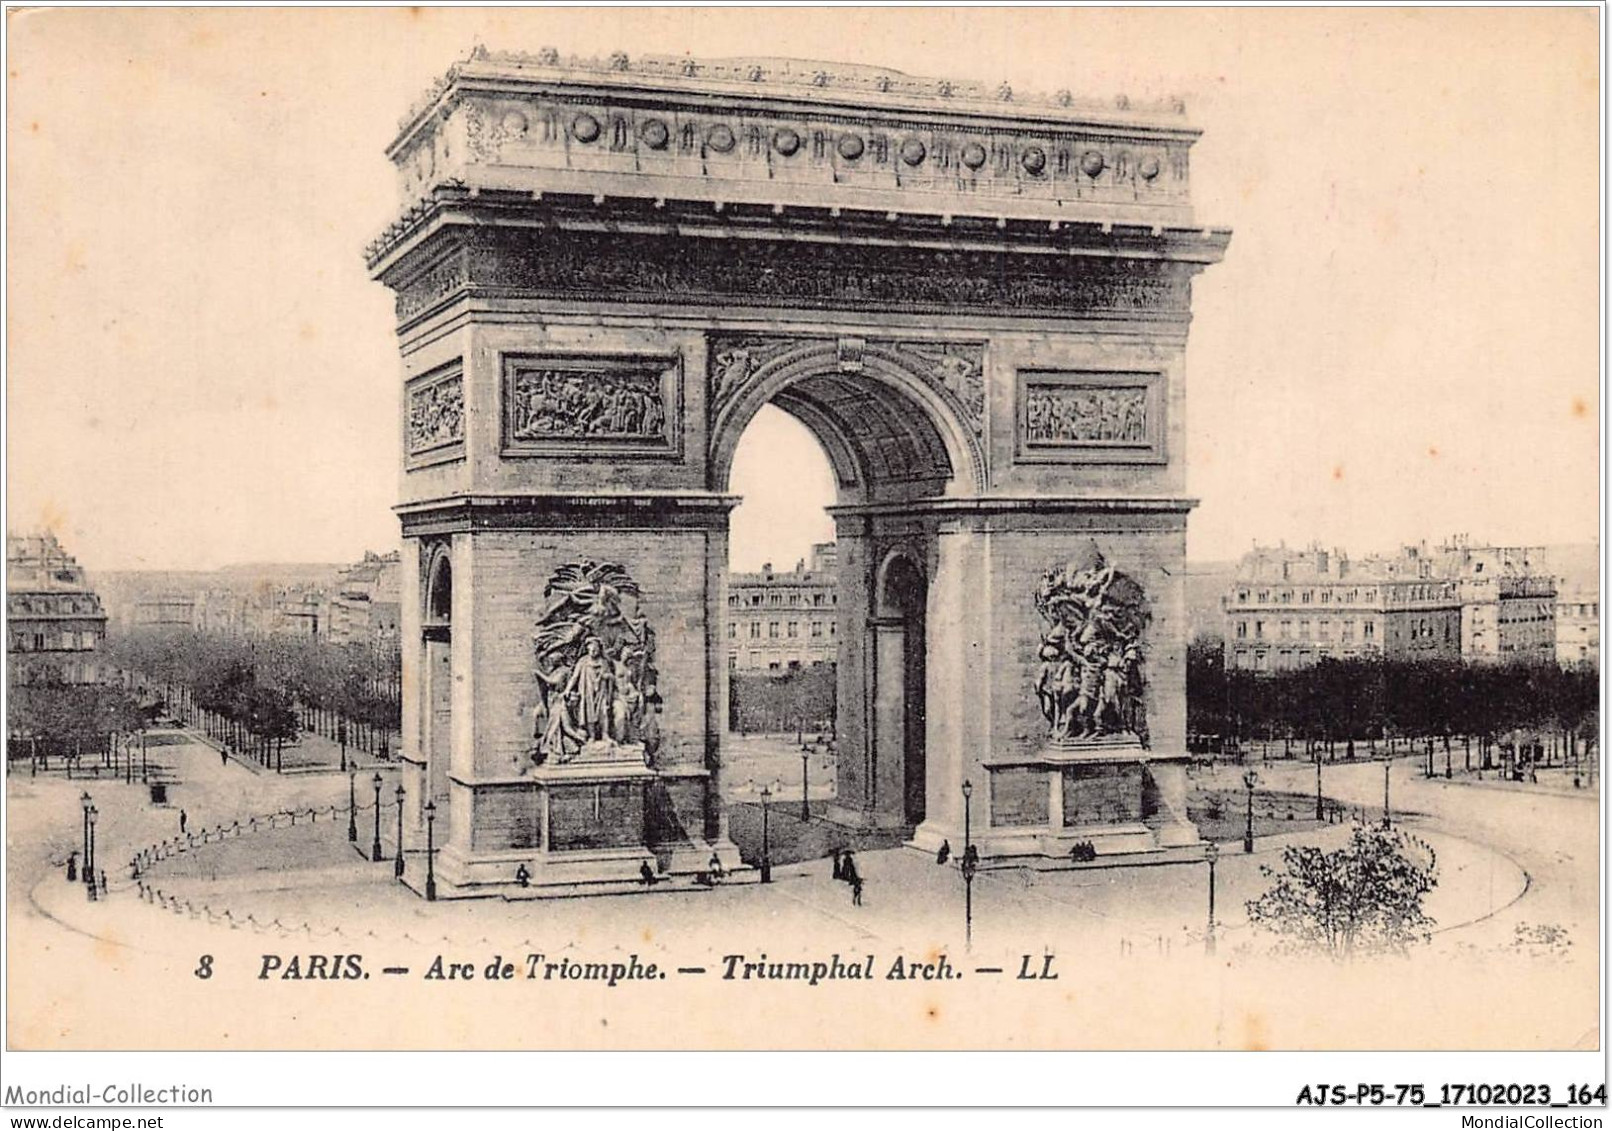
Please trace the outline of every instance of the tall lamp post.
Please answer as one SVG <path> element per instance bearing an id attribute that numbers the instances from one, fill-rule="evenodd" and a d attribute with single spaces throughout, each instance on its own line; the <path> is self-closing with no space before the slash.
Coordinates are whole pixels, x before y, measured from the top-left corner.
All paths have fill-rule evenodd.
<path id="1" fill-rule="evenodd" d="M 89 813 L 92 803 L 91 795 L 86 791 L 81 792 L 80 800 L 82 813 L 81 828 L 81 841 L 83 852 L 81 859 L 88 862 L 89 842 Z"/>
<path id="2" fill-rule="evenodd" d="M 424 807 L 427 825 L 427 875 L 425 885 L 425 896 L 428 901 L 436 901 L 437 895 L 434 874 L 434 821 L 436 808 L 433 801 L 428 800 Z"/>
<path id="3" fill-rule="evenodd" d="M 82 844 L 83 850 L 81 858 L 84 863 L 82 870 L 87 887 L 90 882 L 89 878 L 92 874 L 90 863 L 91 844 L 90 815 L 92 807 L 92 798 L 87 791 L 83 791 L 80 798 L 82 811 Z"/>
<path id="4" fill-rule="evenodd" d="M 399 783 L 396 790 L 397 822 L 397 849 L 394 867 L 394 877 L 400 880 L 403 878 L 405 868 L 403 846 L 403 809 L 405 797 L 405 790 L 403 785 Z"/>
<path id="5" fill-rule="evenodd" d="M 349 769 L 349 824 L 347 836 L 350 843 L 356 844 L 357 840 L 356 817 L 356 796 L 355 789 L 356 769 Z"/>
<path id="6" fill-rule="evenodd" d="M 337 734 L 338 742 L 340 746 L 341 768 L 344 772 L 348 769 L 346 752 L 347 734 L 347 728 L 345 719 L 338 721 Z"/>
<path id="7" fill-rule="evenodd" d="M 971 950 L 972 932 L 972 884 L 978 865 L 977 852 L 972 843 L 971 836 L 971 799 L 973 788 L 970 780 L 964 780 L 961 789 L 965 804 L 965 838 L 964 851 L 960 866 L 965 882 L 965 948 Z"/>
<path id="8" fill-rule="evenodd" d="M 801 754 L 802 766 L 802 793 L 800 819 L 804 822 L 810 821 L 811 817 L 810 812 L 808 794 L 808 763 L 810 751 L 803 749 Z"/>
<path id="9" fill-rule="evenodd" d="M 371 854 L 371 861 L 378 861 L 382 859 L 382 850 L 379 830 L 381 807 L 380 795 L 383 782 L 381 775 L 377 772 L 373 777 L 374 797 L 374 829 Z"/>
<path id="10" fill-rule="evenodd" d="M 1207 929 L 1205 940 L 1205 955 L 1213 956 L 1216 952 L 1216 919 L 1215 914 L 1216 892 L 1216 868 L 1219 852 L 1218 844 L 1211 841 L 1205 846 L 1205 859 L 1208 865 L 1209 884 Z"/>
<path id="11" fill-rule="evenodd" d="M 1316 774 L 1316 802 L 1315 817 L 1318 822 L 1324 821 L 1323 797 L 1322 790 L 1322 764 L 1319 750 L 1317 750 L 1315 766 Z"/>
<path id="12" fill-rule="evenodd" d="M 95 864 L 96 826 L 98 815 L 98 809 L 92 804 L 89 808 L 87 816 L 89 833 L 87 862 L 84 871 L 84 876 L 87 886 L 88 897 L 92 902 L 98 898 L 97 890 Z"/>
<path id="13" fill-rule="evenodd" d="M 762 856 L 760 868 L 760 882 L 764 884 L 771 883 L 770 838 L 770 802 L 773 794 L 770 788 L 764 786 L 760 792 L 763 814 L 763 833 Z"/>
<path id="14" fill-rule="evenodd" d="M 1244 851 L 1251 854 L 1254 850 L 1253 817 L 1253 795 L 1259 779 L 1257 772 L 1250 770 L 1243 775 L 1243 781 L 1247 794 L 1247 818 L 1244 841 Z"/>
<path id="15" fill-rule="evenodd" d="M 1391 761 L 1384 761 L 1384 797 L 1382 827 L 1386 829 L 1391 829 L 1390 786 L 1390 779 Z"/>

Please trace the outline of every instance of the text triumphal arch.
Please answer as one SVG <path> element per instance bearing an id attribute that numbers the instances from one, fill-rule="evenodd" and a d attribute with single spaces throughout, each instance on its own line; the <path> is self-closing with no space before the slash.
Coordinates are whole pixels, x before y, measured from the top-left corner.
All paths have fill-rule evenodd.
<path id="1" fill-rule="evenodd" d="M 1184 365 L 1192 275 L 1222 257 L 1230 233 L 1193 224 L 1187 154 L 1196 136 L 1178 107 L 1095 106 L 855 67 L 832 72 L 786 61 L 582 60 L 476 51 L 411 112 L 390 150 L 407 210 L 367 252 L 372 274 L 395 291 L 403 369 L 404 741 L 411 846 L 423 842 L 429 807 L 439 891 L 452 895 L 695 872 L 739 865 L 722 802 L 729 469 L 741 431 L 765 403 L 793 414 L 820 439 L 838 481 L 838 803 L 828 816 L 853 827 L 905 829 L 920 848 L 963 843 L 965 819 L 984 859 L 1154 851 L 1197 842 L 1184 805 Z"/>

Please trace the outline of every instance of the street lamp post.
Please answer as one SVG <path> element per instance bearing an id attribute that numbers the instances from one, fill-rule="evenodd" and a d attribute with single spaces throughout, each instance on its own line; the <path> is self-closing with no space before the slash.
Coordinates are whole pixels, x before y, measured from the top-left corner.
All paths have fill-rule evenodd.
<path id="1" fill-rule="evenodd" d="M 802 793 L 800 819 L 804 822 L 811 820 L 808 795 L 808 769 L 809 751 L 804 749 L 801 754 L 802 766 Z"/>
<path id="2" fill-rule="evenodd" d="M 972 938 L 972 884 L 978 865 L 977 852 L 971 841 L 971 798 L 973 790 L 971 781 L 965 779 L 961 788 L 965 804 L 965 824 L 964 851 L 960 866 L 965 882 L 965 948 L 971 950 Z"/>
<path id="3" fill-rule="evenodd" d="M 428 800 L 424 807 L 427 825 L 427 874 L 425 886 L 425 896 L 428 901 L 434 901 L 437 897 L 436 887 L 434 875 L 434 823 L 436 807 L 432 801 Z"/>
<path id="4" fill-rule="evenodd" d="M 356 817 L 356 796 L 355 789 L 356 769 L 348 770 L 349 776 L 349 824 L 347 836 L 350 843 L 356 844 L 357 840 Z"/>
<path id="5" fill-rule="evenodd" d="M 396 790 L 397 822 L 397 848 L 394 867 L 394 877 L 400 880 L 403 878 L 405 868 L 403 846 L 403 809 L 405 797 L 405 790 L 403 785 L 399 783 Z"/>
<path id="6" fill-rule="evenodd" d="M 98 898 L 95 874 L 95 857 L 96 837 L 95 833 L 98 814 L 98 809 L 92 804 L 87 812 L 89 833 L 87 862 L 83 873 L 86 881 L 89 900 L 94 901 Z"/>
<path id="7" fill-rule="evenodd" d="M 1391 761 L 1384 761 L 1384 797 L 1382 827 L 1386 829 L 1391 829 L 1390 786 L 1390 779 Z"/>
<path id="8" fill-rule="evenodd" d="M 140 734 L 142 762 L 142 783 L 149 781 L 147 754 L 147 741 L 145 732 L 142 730 Z"/>
<path id="9" fill-rule="evenodd" d="M 379 861 L 382 857 L 382 850 L 379 829 L 381 806 L 380 795 L 383 782 L 382 776 L 378 772 L 373 776 L 374 796 L 374 829 L 371 854 L 371 861 Z"/>
<path id="10" fill-rule="evenodd" d="M 84 863 L 83 871 L 87 885 L 90 873 L 90 813 L 92 806 L 92 799 L 87 791 L 83 791 L 80 798 L 82 813 L 82 859 Z"/>
<path id="11" fill-rule="evenodd" d="M 772 791 L 767 787 L 763 787 L 760 793 L 763 813 L 763 833 L 762 856 L 760 868 L 760 882 L 764 884 L 771 883 L 770 838 L 770 803 L 772 796 Z"/>
<path id="12" fill-rule="evenodd" d="M 1253 817 L 1253 794 L 1258 782 L 1258 775 L 1255 771 L 1251 770 L 1244 773 L 1243 780 L 1247 794 L 1247 817 L 1244 841 L 1244 851 L 1251 854 L 1254 850 Z"/>
<path id="13" fill-rule="evenodd" d="M 1322 764 L 1318 750 L 1316 758 L 1316 806 L 1315 817 L 1318 822 L 1324 820 L 1323 795 L 1322 790 Z"/>
<path id="14" fill-rule="evenodd" d="M 1216 952 L 1216 919 L 1215 914 L 1216 892 L 1216 868 L 1219 852 L 1219 846 L 1211 841 L 1205 847 L 1205 858 L 1208 865 L 1209 883 L 1208 910 L 1208 918 L 1205 942 L 1205 955 L 1213 956 Z"/>
<path id="15" fill-rule="evenodd" d="M 341 768 L 344 772 L 348 769 L 346 752 L 347 734 L 347 727 L 344 719 L 338 722 L 337 735 L 340 748 L 341 764 Z"/>

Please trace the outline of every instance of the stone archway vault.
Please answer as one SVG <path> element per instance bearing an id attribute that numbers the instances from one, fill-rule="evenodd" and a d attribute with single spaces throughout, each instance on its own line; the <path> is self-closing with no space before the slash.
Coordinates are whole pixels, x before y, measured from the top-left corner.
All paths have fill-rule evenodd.
<path id="1" fill-rule="evenodd" d="M 749 336 L 717 339 L 711 350 L 719 397 L 710 439 L 712 489 L 726 493 L 734 451 L 745 428 L 763 404 L 773 404 L 803 423 L 827 453 L 839 487 L 836 504 L 837 774 L 836 820 L 860 826 L 911 829 L 925 808 L 924 658 L 930 648 L 952 647 L 952 641 L 926 641 L 923 579 L 935 554 L 936 526 L 899 506 L 977 492 L 984 462 L 964 401 L 977 378 L 981 346 L 966 343 L 914 348 L 862 337 L 834 339 Z M 917 606 L 891 607 L 887 580 L 892 561 L 902 562 L 918 579 Z M 707 609 L 707 617 L 725 623 L 728 603 L 724 589 Z M 879 505 L 896 505 L 905 513 L 881 514 Z M 712 678 L 727 679 L 727 664 L 721 663 Z"/>

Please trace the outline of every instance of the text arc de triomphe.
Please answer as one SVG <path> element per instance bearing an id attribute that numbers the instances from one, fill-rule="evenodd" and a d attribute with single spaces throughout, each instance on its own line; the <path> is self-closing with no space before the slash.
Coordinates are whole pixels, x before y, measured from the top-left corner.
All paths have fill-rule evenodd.
<path id="1" fill-rule="evenodd" d="M 406 209 L 366 253 L 372 274 L 395 291 L 404 385 L 399 513 L 405 542 L 403 752 L 410 845 L 431 834 L 438 891 L 451 896 L 691 875 L 742 866 L 723 804 L 729 472 L 740 433 L 765 403 L 794 415 L 822 442 L 838 483 L 838 798 L 823 816 L 850 829 L 896 830 L 925 851 L 970 839 L 987 865 L 1018 858 L 1181 850 L 1198 842 L 1185 810 L 1185 626 L 1182 585 L 1187 498 L 1182 437 L 1191 276 L 1223 255 L 1230 233 L 1193 220 L 1187 154 L 1197 135 L 1178 106 L 1086 105 L 1064 94 L 1044 101 L 869 68 L 832 71 L 774 60 L 581 59 L 476 50 L 410 111 L 390 149 Z"/>

